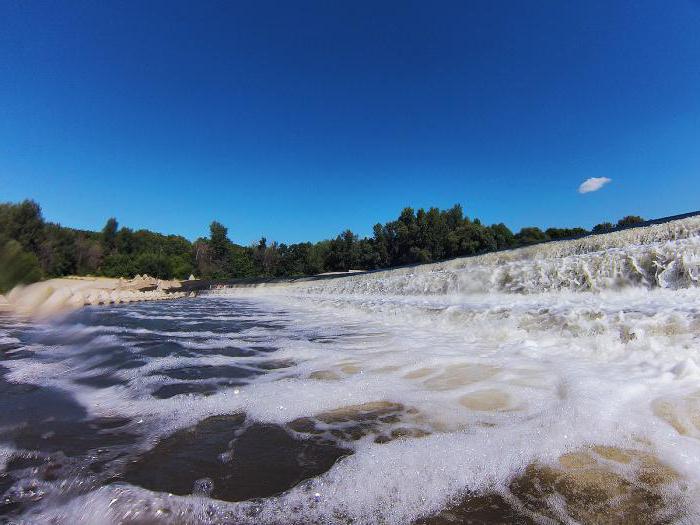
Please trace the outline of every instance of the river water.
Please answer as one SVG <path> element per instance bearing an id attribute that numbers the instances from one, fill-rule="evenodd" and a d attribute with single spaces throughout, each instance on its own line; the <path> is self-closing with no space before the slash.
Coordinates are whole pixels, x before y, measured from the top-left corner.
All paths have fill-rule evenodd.
<path id="1" fill-rule="evenodd" d="M 11 523 L 164 523 L 422 523 L 699 523 L 700 517 L 700 219 L 687 219 L 672 223 L 432 265 L 327 280 L 225 290 L 182 301 L 88 308 L 46 322 L 0 319 L 0 516 Z"/>

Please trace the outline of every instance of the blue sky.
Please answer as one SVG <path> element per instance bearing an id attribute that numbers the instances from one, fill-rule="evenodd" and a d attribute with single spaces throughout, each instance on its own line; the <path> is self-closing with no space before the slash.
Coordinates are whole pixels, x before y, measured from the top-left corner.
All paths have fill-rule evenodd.
<path id="1" fill-rule="evenodd" d="M 347 228 L 369 235 L 373 224 L 395 218 L 402 207 L 448 207 L 459 201 L 467 213 L 489 223 L 501 220 L 515 230 L 523 226 L 588 226 L 632 213 L 655 217 L 700 209 L 700 4 L 696 1 L 562 1 L 378 2 L 374 1 L 66 2 L 0 1 L 0 201 L 32 198 L 41 203 L 47 219 L 78 228 L 97 229 L 112 215 L 123 225 L 195 237 L 206 234 L 211 219 L 225 223 L 234 241 L 246 244 L 261 236 L 287 242 L 328 238 Z M 590 176 L 613 179 L 598 191 L 581 194 L 576 189 Z"/>

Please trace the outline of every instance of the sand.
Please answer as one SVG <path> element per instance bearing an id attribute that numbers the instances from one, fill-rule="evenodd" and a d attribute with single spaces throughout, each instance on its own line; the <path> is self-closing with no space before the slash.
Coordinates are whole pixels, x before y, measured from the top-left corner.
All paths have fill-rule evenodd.
<path id="1" fill-rule="evenodd" d="M 181 286 L 180 281 L 166 281 L 146 276 L 137 275 L 134 279 L 91 277 L 69 277 L 52 279 L 25 286 L 17 286 L 4 297 L 0 296 L 0 311 L 8 311 L 22 315 L 45 316 L 89 305 L 112 304 L 159 300 L 175 299 L 187 296 L 186 292 L 178 291 Z"/>

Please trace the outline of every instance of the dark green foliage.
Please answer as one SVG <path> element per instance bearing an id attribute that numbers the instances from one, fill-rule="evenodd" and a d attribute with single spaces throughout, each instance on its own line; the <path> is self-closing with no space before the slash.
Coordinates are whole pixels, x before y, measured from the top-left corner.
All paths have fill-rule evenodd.
<path id="1" fill-rule="evenodd" d="M 364 238 L 359 240 L 354 247 L 355 254 L 354 257 L 356 267 L 359 269 L 371 270 L 382 267 L 381 263 L 380 254 L 373 239 Z"/>
<path id="2" fill-rule="evenodd" d="M 38 259 L 35 255 L 24 250 L 21 244 L 15 240 L 9 240 L 0 245 L 0 293 L 5 293 L 18 284 L 28 284 L 39 280 L 42 276 L 41 270 Z"/>
<path id="3" fill-rule="evenodd" d="M 436 208 L 431 208 L 427 211 L 420 209 L 416 212 L 410 208 L 405 208 L 397 220 L 382 225 L 378 224 L 374 226 L 374 235 L 371 241 L 372 256 L 368 257 L 368 245 L 362 247 L 364 268 L 390 267 L 399 265 L 439 261 L 447 258 L 472 255 L 500 249 L 510 248 L 516 245 L 514 234 L 502 223 L 488 227 L 481 224 L 478 219 L 471 220 L 465 216 L 460 205 L 456 205 L 450 209 L 442 211 Z"/>
<path id="4" fill-rule="evenodd" d="M 517 245 L 521 246 L 525 246 L 540 243 L 549 240 L 546 234 L 536 227 L 525 227 L 520 230 L 515 236 Z"/>
<path id="5" fill-rule="evenodd" d="M 44 239 L 39 248 L 39 256 L 44 274 L 50 277 L 54 277 L 73 274 L 77 273 L 77 256 L 75 247 L 76 237 L 73 231 L 54 224 L 46 224 L 44 230 Z"/>
<path id="6" fill-rule="evenodd" d="M 231 272 L 231 276 L 242 277 L 251 277 L 256 275 L 256 273 L 253 256 L 253 250 L 252 248 L 231 244 L 230 250 Z"/>
<path id="7" fill-rule="evenodd" d="M 382 225 L 378 223 L 373 228 L 374 237 L 373 237 L 376 261 L 376 267 L 388 267 L 390 262 L 389 255 L 389 241 Z"/>
<path id="8" fill-rule="evenodd" d="M 116 246 L 116 240 L 118 229 L 118 223 L 115 218 L 111 218 L 107 220 L 107 221 L 102 231 L 102 242 L 104 253 L 109 255 L 115 250 Z"/>
<path id="9" fill-rule="evenodd" d="M 337 239 L 342 270 L 347 271 L 356 267 L 356 249 L 357 237 L 351 230 L 345 230 Z"/>
<path id="10" fill-rule="evenodd" d="M 145 230 L 134 232 L 127 228 L 119 228 L 116 219 L 110 218 L 100 232 L 80 231 L 45 222 L 42 216 L 40 207 L 31 200 L 16 204 L 0 204 L 0 245 L 4 246 L 7 240 L 12 240 L 17 245 L 7 252 L 3 247 L 6 267 L 0 266 L 0 279 L 5 283 L 24 282 L 42 277 L 55 277 L 73 274 L 84 275 L 102 275 L 114 277 L 131 277 L 138 273 L 146 273 L 155 277 L 168 278 L 172 276 L 187 278 L 194 270 L 194 256 L 192 243 L 180 236 L 171 235 L 167 236 Z"/>
<path id="11" fill-rule="evenodd" d="M 233 245 L 227 235 L 227 228 L 217 221 L 210 223 L 210 235 L 209 239 L 198 239 L 195 243 L 195 262 L 200 276 L 210 279 L 225 279 L 233 276 L 233 255 L 236 255 L 232 251 Z M 240 257 L 236 260 L 240 265 Z"/>
<path id="12" fill-rule="evenodd" d="M 448 251 L 449 255 L 455 257 L 473 255 L 496 250 L 497 246 L 496 240 L 491 230 L 476 222 L 471 223 L 466 220 L 448 235 Z"/>
<path id="13" fill-rule="evenodd" d="M 163 254 L 149 253 L 142 253 L 136 257 L 134 264 L 135 272 L 138 274 L 145 275 L 144 274 L 162 279 L 170 279 L 173 275 L 173 265 L 170 258 Z"/>
<path id="14" fill-rule="evenodd" d="M 301 243 L 288 246 L 284 244 L 279 245 L 280 267 L 277 274 L 289 276 L 298 276 L 307 275 L 313 272 L 309 264 L 310 252 L 312 248 L 312 243 Z"/>
<path id="15" fill-rule="evenodd" d="M 26 200 L 18 204 L 3 204 L 0 213 L 0 236 L 18 241 L 23 250 L 37 254 L 40 246 L 44 239 L 44 222 L 41 213 L 41 208 L 35 201 Z"/>
<path id="16" fill-rule="evenodd" d="M 131 229 L 122 227 L 117 233 L 115 237 L 115 247 L 117 252 L 123 254 L 132 254 L 135 250 L 136 241 L 135 240 L 133 231 Z"/>
<path id="17" fill-rule="evenodd" d="M 611 231 L 616 227 L 611 223 L 609 222 L 603 222 L 605 223 L 600 223 L 595 225 L 592 230 L 593 233 L 603 233 Z"/>
<path id="18" fill-rule="evenodd" d="M 298 276 L 354 270 L 368 270 L 444 260 L 583 235 L 588 233 L 584 228 L 549 228 L 545 232 L 535 227 L 522 228 L 516 235 L 502 223 L 485 226 L 479 220 L 466 217 L 458 204 L 447 210 L 404 208 L 396 220 L 374 225 L 372 238 L 361 238 L 348 229 L 335 238 L 314 243 L 279 244 L 263 238 L 253 246 L 237 246 L 228 237 L 228 229 L 218 221 L 211 222 L 209 237 L 190 242 L 184 237 L 119 227 L 116 218 L 110 218 L 100 232 L 80 231 L 45 222 L 38 204 L 28 200 L 18 204 L 0 204 L 0 244 L 3 248 L 4 266 L 0 264 L 0 282 L 4 286 L 38 279 L 44 275 L 50 277 L 73 274 L 118 277 L 132 277 L 137 274 L 147 274 L 154 277 L 186 279 L 192 274 L 209 279 L 226 279 L 262 276 L 269 277 Z M 637 225 L 643 220 L 639 217 L 627 215 L 614 226 L 610 223 L 597 224 L 592 231 L 597 233 Z"/>
<path id="19" fill-rule="evenodd" d="M 499 250 L 511 248 L 516 246 L 516 241 L 515 236 L 509 228 L 503 223 L 495 224 L 490 227 L 490 228 L 496 242 L 497 248 Z"/>
<path id="20" fill-rule="evenodd" d="M 101 266 L 102 274 L 108 277 L 133 277 L 138 273 L 136 269 L 134 258 L 128 254 L 117 253 L 106 257 Z"/>
<path id="21" fill-rule="evenodd" d="M 188 254 L 184 254 L 179 256 L 171 256 L 169 259 L 173 278 L 184 280 L 194 273 L 194 267 L 191 260 L 191 256 Z"/>
<path id="22" fill-rule="evenodd" d="M 330 249 L 330 241 L 325 240 L 311 245 L 308 254 L 308 258 L 306 262 L 307 274 L 312 275 L 322 273 L 326 270 L 326 265 L 327 255 Z"/>
<path id="23" fill-rule="evenodd" d="M 578 237 L 590 233 L 585 229 L 578 227 L 573 228 L 551 228 L 547 229 L 545 233 L 548 239 L 553 240 L 565 239 Z"/>
<path id="24" fill-rule="evenodd" d="M 76 263 L 76 273 L 79 275 L 93 275 L 99 273 L 99 269 L 103 261 L 103 249 L 100 240 L 95 235 L 91 235 L 91 232 L 77 232 L 75 237 Z"/>
<path id="25" fill-rule="evenodd" d="M 221 272 L 225 272 L 229 264 L 229 256 L 231 243 L 227 236 L 228 229 L 220 223 L 215 221 L 210 224 L 210 237 L 209 244 L 212 262 Z"/>
<path id="26" fill-rule="evenodd" d="M 617 223 L 617 228 L 626 228 L 636 226 L 644 222 L 644 219 L 639 216 L 629 215 L 620 219 Z"/>

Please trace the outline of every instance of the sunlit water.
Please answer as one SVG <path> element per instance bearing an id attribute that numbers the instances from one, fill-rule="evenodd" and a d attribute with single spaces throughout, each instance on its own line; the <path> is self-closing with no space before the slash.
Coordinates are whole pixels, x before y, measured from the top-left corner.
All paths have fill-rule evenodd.
<path id="1" fill-rule="evenodd" d="M 0 321 L 1 367 L 1 514 L 16 522 L 43 523 L 699 523 L 700 515 L 700 219 L 438 264 L 324 281 L 230 290 L 178 302 L 85 309 L 49 323 L 32 324 L 8 319 Z"/>

